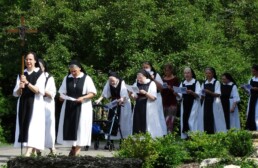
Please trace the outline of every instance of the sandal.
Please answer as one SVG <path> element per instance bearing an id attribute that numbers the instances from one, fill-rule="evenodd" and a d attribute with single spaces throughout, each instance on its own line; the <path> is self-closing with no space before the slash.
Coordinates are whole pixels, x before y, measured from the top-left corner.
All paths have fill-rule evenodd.
<path id="1" fill-rule="evenodd" d="M 69 156 L 76 156 L 76 150 L 75 152 L 76 147 L 74 146 L 73 145 L 70 151 Z"/>

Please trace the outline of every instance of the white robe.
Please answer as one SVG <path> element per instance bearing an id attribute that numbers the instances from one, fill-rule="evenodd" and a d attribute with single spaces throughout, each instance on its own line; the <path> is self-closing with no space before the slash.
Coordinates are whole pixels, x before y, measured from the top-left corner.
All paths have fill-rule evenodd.
<path id="1" fill-rule="evenodd" d="M 167 127 L 165 118 L 164 113 L 162 99 L 161 93 L 159 91 L 157 94 L 157 101 L 158 107 L 159 117 L 162 129 L 163 135 L 167 135 Z M 162 85 L 163 85 L 163 81 L 159 74 L 157 72 L 155 79 L 158 82 Z"/>
<path id="2" fill-rule="evenodd" d="M 200 101 L 200 97 L 196 98 L 195 97 L 191 111 L 191 113 L 189 117 L 188 123 L 189 125 L 190 131 L 197 131 L 198 129 L 198 114 L 200 110 L 201 106 Z M 186 134 L 182 132 L 183 126 L 183 112 L 184 114 L 183 107 L 183 103 L 181 102 L 180 110 L 181 114 L 181 118 L 180 122 L 181 128 L 181 138 L 183 139 L 187 138 L 187 134 Z M 197 80 L 195 87 L 195 93 L 200 96 L 201 91 L 200 84 Z M 192 85 L 194 84 L 196 80 L 194 79 L 193 79 L 189 82 L 185 80 L 184 82 L 180 84 L 180 87 L 183 87 L 183 84 L 188 85 Z M 179 99 L 182 99 L 183 96 L 180 92 L 179 95 Z"/>
<path id="3" fill-rule="evenodd" d="M 239 112 L 238 107 L 237 105 L 234 111 L 235 112 L 230 112 L 230 128 L 233 128 L 240 129 L 240 123 Z M 234 85 L 231 92 L 230 96 L 231 98 L 229 99 L 230 103 L 230 109 L 231 109 L 235 101 L 236 103 L 240 102 L 240 98 L 237 87 L 238 86 Z M 233 83 L 231 82 L 226 85 L 233 85 Z"/>
<path id="4" fill-rule="evenodd" d="M 258 100 L 256 101 L 255 110 L 255 116 L 256 130 L 258 130 Z M 248 101 L 248 105 L 247 109 L 246 116 L 248 116 L 249 111 L 250 97 L 249 97 Z M 256 77 L 251 78 L 254 80 L 252 81 L 258 82 L 258 78 Z M 249 85 L 250 83 L 251 79 L 250 81 L 249 79 Z"/>
<path id="5" fill-rule="evenodd" d="M 146 132 L 149 132 L 150 134 L 153 138 L 157 137 L 161 137 L 165 134 L 163 134 L 162 125 L 160 119 L 158 108 L 157 99 L 153 101 L 153 100 L 148 99 L 147 101 L 146 114 Z M 149 86 L 148 93 L 156 98 L 157 98 L 157 88 L 155 83 L 153 82 L 151 82 Z M 134 83 L 134 86 L 137 86 L 137 83 Z M 137 97 L 137 95 L 135 94 L 133 95 Z M 149 81 L 148 78 L 147 81 Z M 133 116 L 132 117 L 133 119 Z"/>
<path id="6" fill-rule="evenodd" d="M 77 134 L 77 140 L 73 141 L 63 140 L 63 129 L 65 110 L 66 100 L 64 100 L 61 111 L 59 123 L 57 139 L 57 143 L 67 146 L 90 146 L 91 144 L 92 123 L 93 111 L 92 105 L 92 101 L 89 99 L 83 102 L 81 106 L 81 112 L 80 117 Z M 91 77 L 88 74 L 85 79 L 85 80 L 83 88 L 83 94 L 93 93 L 96 94 L 97 92 L 94 84 Z M 68 93 L 67 92 L 66 85 L 66 80 L 67 76 L 66 76 L 63 81 L 61 87 L 60 87 L 58 92 L 64 94 Z M 78 77 L 83 77 L 84 73 L 83 75 L 82 71 Z M 67 78 L 72 77 L 71 73 Z"/>
<path id="7" fill-rule="evenodd" d="M 226 126 L 226 124 L 223 109 L 221 102 L 220 97 L 214 97 L 213 107 L 214 125 L 214 132 L 225 132 L 227 131 Z M 204 131 L 204 101 L 201 108 L 201 109 L 199 113 L 198 120 L 198 130 L 203 131 Z M 221 94 L 220 86 L 220 82 L 218 81 L 217 80 L 215 84 L 215 88 L 214 92 L 218 94 Z M 211 83 L 213 84 L 215 81 L 214 77 L 210 82 Z M 203 91 L 204 87 L 204 83 L 201 88 Z M 206 84 L 208 83 L 207 79 L 205 83 Z M 203 96 L 205 96 L 204 94 Z"/>
<path id="8" fill-rule="evenodd" d="M 35 96 L 33 104 L 33 109 L 29 128 L 28 133 L 28 142 L 24 142 L 23 145 L 24 146 L 30 147 L 42 150 L 44 149 L 45 139 L 45 118 L 44 103 L 43 96 L 45 92 L 45 81 L 46 79 L 43 73 L 42 73 L 37 80 L 35 86 L 39 88 L 39 93 L 34 95 Z M 18 94 L 16 93 L 19 88 L 20 79 L 18 75 L 16 82 L 16 85 L 13 91 L 13 95 L 16 97 L 19 97 L 17 104 L 16 126 L 16 127 L 14 148 L 15 147 L 21 147 L 21 143 L 18 142 L 19 134 L 20 134 L 19 129 L 19 121 L 18 117 L 20 98 Z M 39 68 L 35 68 L 34 72 L 35 71 L 39 71 Z M 23 72 L 28 72 L 26 68 Z"/>
<path id="9" fill-rule="evenodd" d="M 49 77 L 47 82 L 46 84 L 45 91 L 49 92 L 51 96 L 51 98 L 49 97 L 44 97 L 45 105 L 45 143 L 45 147 L 47 148 L 51 148 L 51 149 L 55 147 L 56 132 L 55 129 L 55 101 L 56 89 L 55 82 L 53 76 L 52 76 L 50 77 Z M 45 75 L 47 77 L 50 75 L 46 72 Z"/>
<path id="10" fill-rule="evenodd" d="M 131 116 L 132 118 L 131 102 L 129 98 L 126 86 L 124 81 L 122 81 L 121 86 L 120 93 L 120 97 L 126 98 L 124 103 L 122 107 L 121 105 L 120 120 L 120 126 L 123 138 L 127 138 L 130 134 L 131 136 L 132 128 L 132 123 Z M 108 99 L 111 97 L 111 94 L 109 81 L 108 80 L 104 87 L 102 94 L 102 96 Z M 117 136 L 111 136 L 110 139 L 112 140 L 117 139 L 121 139 L 120 133 L 118 132 Z"/>

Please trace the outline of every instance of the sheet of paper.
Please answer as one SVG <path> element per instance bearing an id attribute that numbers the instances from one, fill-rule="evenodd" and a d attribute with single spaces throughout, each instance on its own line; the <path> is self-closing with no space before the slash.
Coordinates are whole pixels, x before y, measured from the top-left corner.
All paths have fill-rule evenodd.
<path id="1" fill-rule="evenodd" d="M 150 75 L 154 75 L 154 72 L 152 71 L 149 72 Z"/>
<path id="2" fill-rule="evenodd" d="M 204 96 L 206 95 L 205 90 L 203 88 L 201 91 L 201 95 Z"/>
<path id="3" fill-rule="evenodd" d="M 166 89 L 168 88 L 168 85 L 165 81 L 162 86 L 165 90 Z"/>
<path id="4" fill-rule="evenodd" d="M 128 91 L 135 93 L 139 93 L 139 90 L 137 86 L 129 85 L 126 84 L 126 87 Z"/>
<path id="5" fill-rule="evenodd" d="M 244 89 L 250 94 L 250 91 L 252 87 L 250 84 L 244 84 L 240 86 Z"/>
<path id="6" fill-rule="evenodd" d="M 76 99 L 72 97 L 70 97 L 66 95 L 61 93 L 60 96 L 61 98 L 65 100 L 76 101 Z"/>
<path id="7" fill-rule="evenodd" d="M 118 99 L 114 100 L 111 102 L 106 104 L 104 108 L 104 110 L 108 110 L 113 108 L 117 106 L 118 104 L 118 100 L 116 100 Z"/>
<path id="8" fill-rule="evenodd" d="M 186 87 L 179 87 L 173 86 L 173 90 L 177 93 L 187 94 L 186 93 L 187 89 Z"/>

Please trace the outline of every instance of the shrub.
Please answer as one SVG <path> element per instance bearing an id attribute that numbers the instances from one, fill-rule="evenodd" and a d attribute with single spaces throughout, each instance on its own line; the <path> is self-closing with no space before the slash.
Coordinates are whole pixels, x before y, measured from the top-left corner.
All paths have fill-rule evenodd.
<path id="1" fill-rule="evenodd" d="M 169 134 L 163 138 L 157 139 L 156 144 L 157 144 L 156 148 L 158 155 L 158 156 L 153 164 L 155 168 L 161 167 L 159 168 L 169 167 L 173 167 L 182 163 L 188 160 L 189 160 L 189 155 L 187 151 L 185 149 L 183 143 L 185 142 L 181 140 L 176 140 L 175 135 L 171 134 Z"/>
<path id="2" fill-rule="evenodd" d="M 254 149 L 252 142 L 252 136 L 250 132 L 243 130 L 229 130 L 228 133 L 207 134 L 204 132 L 189 132 L 189 139 L 185 140 L 177 139 L 178 137 L 174 134 L 169 134 L 164 137 L 154 139 L 148 134 L 139 134 L 129 137 L 123 141 L 121 145 L 121 149 L 114 155 L 118 157 L 129 158 L 140 158 L 143 162 L 143 167 L 153 168 L 152 167 L 158 168 L 161 167 L 174 167 L 184 163 L 192 161 L 195 162 L 199 162 L 205 159 L 210 158 L 222 158 L 221 162 L 215 165 L 215 167 L 219 167 L 226 163 L 233 164 L 244 165 L 247 167 L 252 164 L 244 160 L 237 160 L 233 157 L 245 157 L 251 155 Z"/>
<path id="3" fill-rule="evenodd" d="M 229 130 L 225 139 L 225 141 L 227 145 L 228 150 L 230 154 L 236 157 L 241 157 L 248 156 L 252 154 L 254 150 L 252 139 L 252 134 L 249 132 L 245 130 L 239 130 L 231 129 L 233 130 Z"/>
<path id="4" fill-rule="evenodd" d="M 137 134 L 133 136 L 130 136 L 122 142 L 121 147 L 121 148 L 115 155 L 115 156 L 125 158 L 138 158 L 144 161 L 144 167 L 149 167 L 151 166 L 147 164 L 151 164 L 158 156 L 157 150 L 155 148 L 155 140 L 153 139 L 152 138 L 150 134 Z"/>
<path id="5" fill-rule="evenodd" d="M 226 134 L 224 133 L 218 133 L 210 135 L 203 132 L 197 132 L 195 133 L 190 133 L 189 135 L 190 139 L 187 141 L 185 141 L 185 147 L 186 149 L 189 153 L 192 160 L 196 161 L 200 161 L 207 158 L 222 157 L 227 156 L 228 154 L 228 152 L 223 140 L 224 138 L 225 140 Z"/>
<path id="6" fill-rule="evenodd" d="M 187 153 L 181 140 L 180 141 L 176 140 L 175 135 L 171 134 L 169 134 L 166 136 L 162 138 L 152 139 L 150 135 L 151 134 L 136 134 L 138 135 L 131 136 L 126 139 L 122 142 L 121 148 L 116 154 L 116 156 L 120 157 L 137 158 L 142 159 L 144 162 L 143 167 L 156 167 L 154 168 L 163 167 L 173 167 L 180 164 L 189 158 Z"/>

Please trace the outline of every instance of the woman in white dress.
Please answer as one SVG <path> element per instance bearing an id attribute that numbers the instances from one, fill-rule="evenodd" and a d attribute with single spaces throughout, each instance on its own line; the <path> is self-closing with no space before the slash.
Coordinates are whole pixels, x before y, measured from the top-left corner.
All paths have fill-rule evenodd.
<path id="1" fill-rule="evenodd" d="M 162 98 L 161 95 L 161 91 L 163 87 L 163 81 L 161 77 L 156 71 L 153 67 L 151 63 L 149 62 L 145 62 L 142 64 L 142 68 L 146 70 L 150 75 L 150 79 L 154 82 L 155 82 L 157 89 L 157 102 L 158 108 L 159 118 L 162 128 L 162 134 L 165 135 L 166 135 L 168 131 L 167 132 L 167 127 L 165 118 L 163 108 Z"/>
<path id="2" fill-rule="evenodd" d="M 144 70 L 140 70 L 137 74 L 137 82 L 133 84 L 139 88 L 139 93 L 133 93 L 132 92 L 131 97 L 135 99 L 136 103 L 134 107 L 133 114 L 133 134 L 141 133 L 145 133 L 148 132 L 153 138 L 156 137 L 162 137 L 164 134 L 162 130 L 162 126 L 160 121 L 158 108 L 157 99 L 157 88 L 156 83 L 149 79 L 149 75 L 147 71 L 143 69 Z"/>
<path id="3" fill-rule="evenodd" d="M 45 89 L 44 102 L 45 100 L 45 147 L 49 149 L 50 150 L 50 154 L 55 154 L 56 149 L 55 148 L 56 131 L 55 130 L 55 101 L 56 89 L 55 82 L 53 76 L 49 74 L 47 65 L 46 64 L 44 60 L 40 59 L 39 58 L 39 63 L 42 70 L 46 78 Z"/>
<path id="4" fill-rule="evenodd" d="M 16 81 L 16 85 L 13 91 L 13 95 L 18 98 L 17 108 L 16 127 L 15 140 L 14 147 L 21 147 L 21 145 L 28 147 L 24 156 L 30 156 L 33 150 L 44 150 L 45 130 L 45 119 L 44 102 L 43 97 L 45 93 L 45 81 L 46 79 L 39 67 L 39 64 L 35 52 L 29 52 L 25 58 L 25 62 L 26 68 L 23 75 L 18 76 Z"/>
<path id="5" fill-rule="evenodd" d="M 124 80 L 123 80 L 118 76 L 116 72 L 109 72 L 108 77 L 109 75 L 109 79 L 106 83 L 102 92 L 102 93 L 101 97 L 97 100 L 95 101 L 97 105 L 98 104 L 104 99 L 102 98 L 110 99 L 110 101 L 118 100 L 117 112 L 118 118 L 117 123 L 114 124 L 112 132 L 110 139 L 113 140 L 124 138 L 127 138 L 131 133 L 131 126 L 132 128 L 131 120 L 132 112 L 131 108 L 131 104 L 126 86 Z M 110 110 L 109 113 L 108 120 L 111 121 L 114 115 L 114 110 Z M 121 136 L 118 129 L 119 125 L 120 126 L 122 137 Z"/>
<path id="6" fill-rule="evenodd" d="M 228 130 L 232 128 L 240 129 L 240 121 L 238 107 L 237 105 L 240 101 L 240 99 L 237 87 L 235 82 L 232 76 L 228 73 L 224 73 L 223 75 L 222 73 L 221 79 L 222 83 L 221 84 L 221 100 L 225 118 L 227 129 Z"/>
<path id="7" fill-rule="evenodd" d="M 91 99 L 96 95 L 96 89 L 91 77 L 85 73 L 80 63 L 76 60 L 72 60 L 69 65 L 69 74 L 64 77 L 61 87 L 59 88 L 60 98 L 64 100 L 61 111 L 58 131 L 57 142 L 60 144 L 72 146 L 69 156 L 75 156 L 79 154 L 82 146 L 90 146 L 91 144 L 92 120 L 93 112 Z"/>
<path id="8" fill-rule="evenodd" d="M 217 78 L 216 73 L 214 68 L 210 67 L 209 67 L 205 69 L 205 71 L 206 79 L 204 83 L 201 88 L 202 90 L 202 97 L 203 101 L 202 106 L 199 117 L 198 118 L 198 122 L 199 130 L 204 131 L 208 134 L 213 134 L 217 132 L 226 132 L 226 125 L 225 121 L 224 114 L 220 98 L 221 92 L 220 86 L 220 82 L 215 78 Z"/>
<path id="9" fill-rule="evenodd" d="M 188 67 L 184 69 L 184 76 L 185 80 L 181 83 L 179 87 L 187 87 L 186 94 L 178 93 L 176 93 L 178 99 L 182 99 L 181 106 L 181 118 L 180 122 L 181 128 L 181 137 L 182 139 L 186 139 L 188 137 L 187 132 L 190 131 L 197 131 L 198 113 L 200 109 L 201 104 L 200 103 L 200 96 L 201 90 L 199 81 L 196 80 L 196 77 L 194 71 L 190 68 Z"/>
<path id="10" fill-rule="evenodd" d="M 252 68 L 252 73 L 253 77 L 250 79 L 249 84 L 251 85 L 249 101 L 248 100 L 247 114 L 246 129 L 253 131 L 258 130 L 258 65 L 253 65 Z"/>

